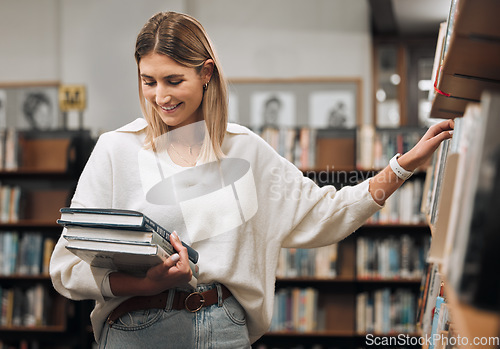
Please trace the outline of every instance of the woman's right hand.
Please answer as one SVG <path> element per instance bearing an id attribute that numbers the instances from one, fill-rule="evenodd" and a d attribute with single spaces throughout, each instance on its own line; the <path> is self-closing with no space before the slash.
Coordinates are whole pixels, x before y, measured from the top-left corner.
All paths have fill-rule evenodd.
<path id="1" fill-rule="evenodd" d="M 177 253 L 170 256 L 165 262 L 150 268 L 147 273 L 144 280 L 148 286 L 150 284 L 151 295 L 157 294 L 174 287 L 186 285 L 192 279 L 192 272 L 189 263 L 187 248 L 183 246 L 180 239 L 175 231 L 170 236 L 170 241 Z"/>
<path id="2" fill-rule="evenodd" d="M 189 263 L 187 248 L 182 245 L 179 236 L 175 232 L 170 235 L 170 241 L 177 253 L 170 256 L 165 262 L 150 268 L 145 276 L 140 278 L 129 274 L 118 272 L 114 272 L 109 275 L 109 280 L 112 293 L 116 296 L 148 296 L 158 294 L 168 289 L 187 285 L 192 277 L 192 272 Z"/>

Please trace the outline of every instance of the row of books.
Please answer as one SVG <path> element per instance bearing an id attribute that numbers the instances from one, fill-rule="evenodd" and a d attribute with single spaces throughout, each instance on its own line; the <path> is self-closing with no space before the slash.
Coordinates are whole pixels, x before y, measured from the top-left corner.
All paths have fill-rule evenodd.
<path id="1" fill-rule="evenodd" d="M 389 129 L 375 130 L 374 135 L 372 155 L 373 157 L 372 164 L 368 164 L 369 168 L 384 168 L 388 165 L 391 158 L 397 153 L 404 154 L 416 145 L 425 132 L 423 129 L 410 128 L 408 129 Z"/>
<path id="2" fill-rule="evenodd" d="M 0 170 L 12 171 L 17 169 L 19 160 L 18 157 L 19 150 L 18 133 L 16 129 L 12 128 L 8 128 L 6 129 L 0 129 Z"/>
<path id="3" fill-rule="evenodd" d="M 21 192 L 21 188 L 18 186 L 0 185 L 0 222 L 5 223 L 12 223 L 17 222 L 20 218 Z"/>
<path id="4" fill-rule="evenodd" d="M 416 312 L 417 296 L 412 290 L 403 288 L 392 290 L 389 288 L 383 288 L 372 291 L 359 292 L 356 297 L 356 331 L 361 334 L 368 333 L 383 334 L 400 333 L 415 333 L 416 329 L 416 323 L 415 316 Z"/>
<path id="5" fill-rule="evenodd" d="M 443 288 L 442 278 L 439 272 L 439 265 L 436 263 L 428 263 L 426 266 L 426 270 L 421 282 L 417 313 L 417 325 L 422 335 L 427 336 L 431 335 L 433 317 L 436 301 L 439 296 L 442 296 Z"/>
<path id="6" fill-rule="evenodd" d="M 500 173 L 500 141 L 495 131 L 500 128 L 500 94 L 496 92 L 483 92 L 480 103 L 469 103 L 462 118 L 455 119 L 455 128 L 452 140 L 442 144 L 434 157 L 423 202 L 423 208 L 435 232 L 429 254 L 429 261 L 439 264 L 440 270 L 448 281 L 447 285 L 453 289 L 462 301 L 487 310 L 500 309 L 500 278 L 496 276 L 496 271 L 500 266 L 500 261 L 495 257 L 500 241 L 498 233 L 499 219 L 498 212 L 500 185 L 497 179 Z"/>
<path id="7" fill-rule="evenodd" d="M 295 332 L 309 332 L 323 329 L 319 318 L 321 313 L 318 307 L 318 291 L 313 288 L 301 288 L 295 287 L 293 288 L 285 288 L 277 290 L 275 293 L 273 316 L 269 331 L 274 332 L 286 331 Z"/>
<path id="8" fill-rule="evenodd" d="M 278 263 L 277 274 L 275 275 L 279 278 L 309 277 L 324 278 L 334 278 L 337 276 L 338 244 L 333 244 L 328 246 L 312 249 L 283 248 L 280 253 L 280 257 Z"/>
<path id="9" fill-rule="evenodd" d="M 425 265 L 430 242 L 428 237 L 424 236 L 411 236 L 407 234 L 383 236 L 359 236 L 356 241 L 356 272 L 357 278 L 364 279 L 404 279 L 421 278 L 425 271 Z"/>
<path id="10" fill-rule="evenodd" d="M 421 206 L 424 183 L 424 178 L 412 178 L 407 181 L 395 192 L 386 200 L 384 207 L 368 219 L 367 223 L 388 224 L 419 224 L 425 222 L 425 216 L 421 211 Z"/>
<path id="11" fill-rule="evenodd" d="M 48 274 L 50 258 L 52 252 L 55 245 L 55 239 L 45 236 L 39 232 L 26 232 L 6 231 L 0 233 L 0 275 L 8 276 L 13 275 L 33 275 Z"/>
<path id="12" fill-rule="evenodd" d="M 372 126 L 368 125 L 364 125 L 354 132 L 348 132 L 342 133 L 343 130 L 331 130 L 341 132 L 343 138 L 348 137 L 353 138 L 353 143 L 357 149 L 355 153 L 353 148 L 353 157 L 352 162 L 358 170 L 364 170 L 385 168 L 388 164 L 390 159 L 397 153 L 403 154 L 409 150 L 419 141 L 425 130 L 419 128 L 397 129 L 376 129 Z M 320 137 L 328 137 L 328 130 L 313 129 L 308 127 L 296 128 L 281 128 L 267 127 L 262 130 L 260 134 L 262 138 L 268 142 L 278 153 L 293 163 L 302 170 L 317 169 L 317 156 L 318 148 L 317 144 L 321 133 L 326 134 Z"/>
<path id="13" fill-rule="evenodd" d="M 480 343 L 475 343 L 469 342 L 470 338 L 466 337 L 461 334 L 456 332 L 450 316 L 451 311 L 444 293 L 444 284 L 442 276 L 439 270 L 439 264 L 435 263 L 428 263 L 426 274 L 422 281 L 417 313 L 417 326 L 422 334 L 422 338 L 427 338 L 428 349 L 455 349 L 470 346 L 475 346 Z M 480 340 L 482 347 L 491 343 L 491 347 L 498 345 L 498 337 L 485 337 L 483 338 L 476 338 L 473 340 Z M 492 341 L 487 343 L 482 341 Z"/>
<path id="14" fill-rule="evenodd" d="M 283 128 L 267 127 L 262 129 L 260 134 L 263 139 L 269 144 L 281 155 L 301 169 L 314 169 L 316 165 L 316 142 L 317 130 L 305 127 L 299 129 L 291 128 Z"/>
<path id="15" fill-rule="evenodd" d="M 72 208 L 66 207 L 61 209 L 61 217 L 56 222 L 65 227 L 63 236 L 67 241 L 66 248 L 92 266 L 116 270 L 138 275 L 143 275 L 153 266 L 162 263 L 176 252 L 170 242 L 170 232 L 141 212 L 130 210 L 95 208 Z M 198 261 L 198 252 L 191 247 L 183 243 L 187 249 L 193 279 L 188 283 L 195 288 L 199 274 Z"/>
<path id="16" fill-rule="evenodd" d="M 40 284 L 23 289 L 19 287 L 9 288 L 0 288 L 0 308 L 1 310 L 0 325 L 5 327 L 20 326 L 26 327 L 43 326 L 48 324 L 48 317 L 51 307 L 51 300 L 47 288 Z"/>

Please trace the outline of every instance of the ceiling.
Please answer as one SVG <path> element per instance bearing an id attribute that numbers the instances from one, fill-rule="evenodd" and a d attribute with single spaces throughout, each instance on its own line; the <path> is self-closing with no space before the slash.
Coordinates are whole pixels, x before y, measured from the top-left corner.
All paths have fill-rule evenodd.
<path id="1" fill-rule="evenodd" d="M 369 0 L 372 18 L 372 30 L 374 35 L 387 36 L 433 36 L 437 35 L 439 28 L 439 24 L 447 19 L 451 3 L 451 0 Z"/>

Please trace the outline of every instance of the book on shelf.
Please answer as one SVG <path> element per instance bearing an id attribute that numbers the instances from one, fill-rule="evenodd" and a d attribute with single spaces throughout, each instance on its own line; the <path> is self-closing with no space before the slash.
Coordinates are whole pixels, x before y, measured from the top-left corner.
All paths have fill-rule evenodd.
<path id="1" fill-rule="evenodd" d="M 438 270 L 439 266 L 437 263 L 431 263 L 427 269 L 428 275 L 421 281 L 426 284 L 420 292 L 420 299 L 417 312 L 417 323 L 422 332 L 422 334 L 428 337 L 430 336 L 432 329 L 432 321 L 437 297 L 442 296 L 442 280 L 441 275 Z"/>
<path id="2" fill-rule="evenodd" d="M 279 289 L 275 294 L 274 309 L 270 329 L 271 332 L 291 331 L 305 333 L 324 329 L 321 324 L 320 313 L 318 307 L 318 291 L 312 287 L 302 288 L 295 287 Z"/>
<path id="3" fill-rule="evenodd" d="M 447 337 L 447 332 L 449 325 L 449 318 L 448 305 L 444 297 L 438 296 L 436 300 L 435 308 L 432 321 L 432 328 L 430 337 L 431 341 L 429 345 L 429 349 L 436 349 L 441 348 L 446 341 L 443 339 Z"/>
<path id="4" fill-rule="evenodd" d="M 157 223 L 146 215 L 138 211 L 132 210 L 101 208 L 84 208 L 64 207 L 60 209 L 61 216 L 56 222 L 66 227 L 73 226 L 79 226 L 89 228 L 105 228 L 114 229 L 113 237 L 125 240 L 136 241 L 132 231 L 135 230 L 145 233 L 152 233 L 148 241 L 151 243 L 158 243 L 168 249 L 170 244 L 170 232 Z M 187 248 L 189 259 L 196 264 L 199 257 L 198 252 L 190 246 L 182 242 L 183 246 Z M 79 233 L 86 234 L 83 230 Z M 87 232 L 92 235 L 92 230 Z"/>
<path id="5" fill-rule="evenodd" d="M 282 156 L 294 164 L 299 168 L 303 170 L 314 169 L 315 165 L 316 139 L 316 130 L 311 128 L 305 127 L 296 128 L 288 127 L 265 126 L 260 132 L 260 136 L 275 150 Z"/>
<path id="6" fill-rule="evenodd" d="M 422 178 L 415 177 L 410 180 L 405 182 L 400 188 L 387 199 L 384 206 L 367 220 L 367 223 L 378 224 L 419 224 L 425 222 L 425 217 L 421 212 L 420 208 L 422 200 L 424 181 Z"/>
<path id="7" fill-rule="evenodd" d="M 436 91 L 437 81 L 437 77 L 442 61 L 442 55 L 445 37 L 447 29 L 447 22 L 440 23 L 434 59 L 433 63 L 433 67 L 431 77 L 433 84 L 434 88 L 429 89 L 429 93 L 428 98 L 431 102 L 434 99 Z"/>
<path id="8" fill-rule="evenodd" d="M 361 292 L 356 295 L 356 332 L 361 334 L 370 333 L 382 334 L 397 333 L 411 333 L 415 332 L 416 326 L 415 316 L 416 308 L 416 295 L 412 290 L 404 288 L 399 288 L 392 290 L 387 287 Z"/>
<path id="9" fill-rule="evenodd" d="M 399 236 L 376 237 L 370 236 L 361 236 L 356 239 L 356 277 L 359 279 L 410 279 L 419 278 L 423 275 L 425 267 L 425 257 L 429 246 L 429 239 L 426 237 L 411 237 L 407 234 L 403 234 Z"/>
<path id="10" fill-rule="evenodd" d="M 286 248 L 281 249 L 276 276 L 280 278 L 311 277 L 324 278 L 334 278 L 337 276 L 338 264 L 338 243 L 312 249 Z"/>
<path id="11" fill-rule="evenodd" d="M 54 239 L 49 237 L 45 237 L 39 232 L 25 232 L 21 233 L 14 231 L 0 232 L 0 275 L 10 276 L 11 275 L 33 275 L 48 274 L 48 269 L 50 257 L 54 244 Z M 45 244 L 48 247 L 44 248 Z"/>
<path id="12" fill-rule="evenodd" d="M 5 223 L 14 223 L 18 221 L 21 217 L 20 212 L 22 191 L 20 186 L 16 185 L 0 185 L 0 222 Z"/>
<path id="13" fill-rule="evenodd" d="M 434 83 L 435 89 L 434 91 L 431 90 L 429 97 L 434 98 L 437 94 L 434 92 L 442 93 L 439 89 L 441 80 L 443 75 L 442 66 L 445 59 L 447 55 L 453 33 L 455 22 L 455 14 L 457 9 L 457 5 L 460 0 L 451 0 L 450 11 L 449 10 L 447 21 L 440 25 L 440 29 L 438 35 L 438 41 L 436 47 L 436 52 L 433 67 L 433 73 L 432 78 Z"/>
<path id="14" fill-rule="evenodd" d="M 500 279 L 497 275 L 500 264 L 497 254 L 500 241 L 498 232 L 499 220 L 498 211 L 500 187 L 498 179 L 500 172 L 500 140 L 496 134 L 500 126 L 500 93 L 486 92 L 482 94 L 480 108 L 477 109 L 477 131 L 473 132 L 465 154 L 459 154 L 468 159 L 466 163 L 458 163 L 457 176 L 462 172 L 456 184 L 462 191 L 461 203 L 456 203 L 449 223 L 455 228 L 454 235 L 449 241 L 450 246 L 447 274 L 448 282 L 456 292 L 460 300 L 480 308 L 490 310 L 500 310 Z M 464 204 L 461 208 L 458 204 Z"/>
<path id="15" fill-rule="evenodd" d="M 49 325 L 49 318 L 52 301 L 49 295 L 48 289 L 41 284 L 37 284 L 28 288 L 12 287 L 8 288 L 0 287 L 0 326 L 20 326 L 29 327 Z"/>

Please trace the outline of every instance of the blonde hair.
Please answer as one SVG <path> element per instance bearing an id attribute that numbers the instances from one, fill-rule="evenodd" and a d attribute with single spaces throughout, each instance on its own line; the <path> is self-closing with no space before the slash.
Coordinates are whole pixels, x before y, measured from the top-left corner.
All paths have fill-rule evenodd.
<path id="1" fill-rule="evenodd" d="M 169 131 L 168 127 L 163 121 L 153 106 L 146 102 L 143 92 L 139 66 L 141 58 L 151 53 L 156 53 L 165 55 L 184 66 L 195 69 L 199 74 L 207 58 L 214 61 L 214 67 L 211 79 L 204 93 L 201 108 L 206 127 L 205 137 L 200 154 L 200 160 L 205 162 L 220 159 L 224 156 L 221 148 L 227 125 L 227 85 L 222 72 L 220 64 L 208 35 L 201 24 L 194 18 L 185 14 L 173 12 L 161 12 L 152 16 L 143 27 L 137 37 L 135 51 L 135 57 L 138 69 L 139 93 L 141 108 L 148 125 L 146 139 L 146 146 L 155 149 L 154 140 Z"/>

